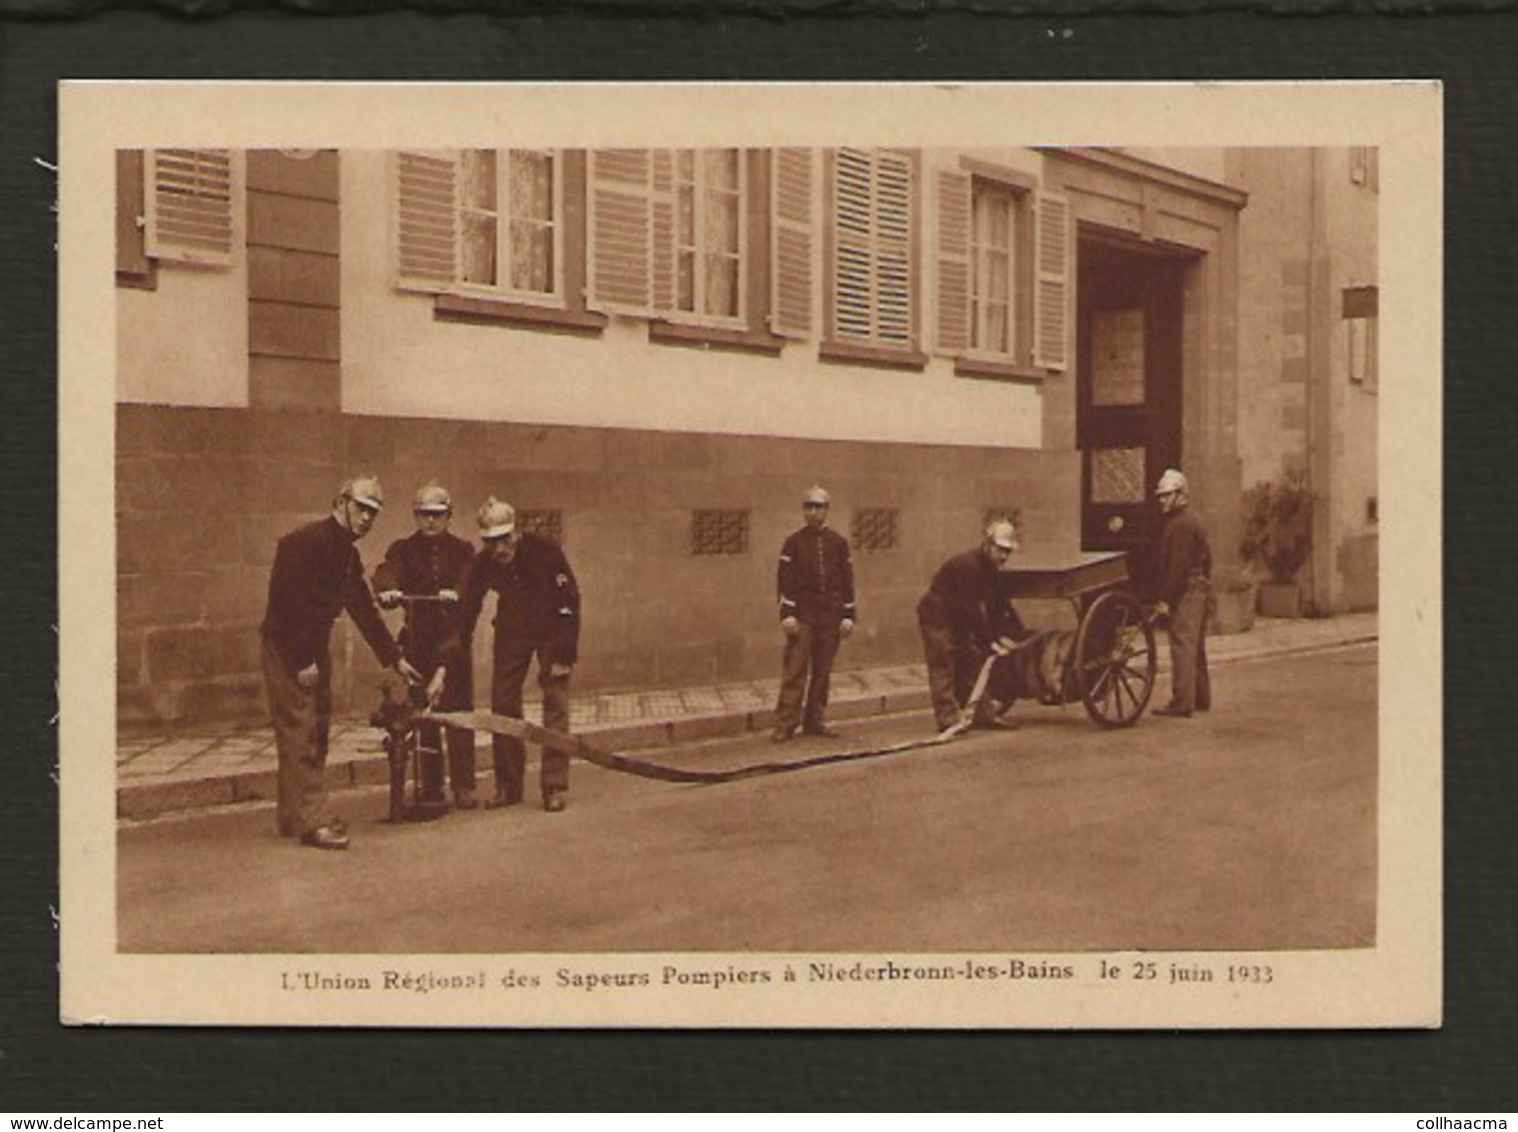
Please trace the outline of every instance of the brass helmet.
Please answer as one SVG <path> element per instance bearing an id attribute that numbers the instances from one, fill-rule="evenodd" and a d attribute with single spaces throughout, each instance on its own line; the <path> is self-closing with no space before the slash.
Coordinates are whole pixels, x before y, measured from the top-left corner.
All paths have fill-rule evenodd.
<path id="1" fill-rule="evenodd" d="M 514 509 L 508 503 L 498 500 L 492 496 L 480 508 L 478 514 L 479 535 L 481 539 L 488 540 L 506 537 L 514 532 L 516 516 Z"/>
<path id="2" fill-rule="evenodd" d="M 359 504 L 375 511 L 381 510 L 383 506 L 383 490 L 377 477 L 371 474 L 361 474 L 350 479 L 343 485 L 341 496 L 350 499 Z"/>
<path id="3" fill-rule="evenodd" d="M 1155 495 L 1160 496 L 1176 493 L 1187 493 L 1189 486 L 1187 480 L 1183 473 L 1171 467 L 1162 473 L 1155 490 Z"/>
<path id="4" fill-rule="evenodd" d="M 996 546 L 1010 551 L 1017 550 L 1019 545 L 1014 524 L 1007 518 L 997 518 L 988 523 L 985 533 L 987 541 Z"/>
<path id="5" fill-rule="evenodd" d="M 414 496 L 413 510 L 418 512 L 437 513 L 447 513 L 452 511 L 450 493 L 443 487 L 434 481 L 419 487 Z"/>

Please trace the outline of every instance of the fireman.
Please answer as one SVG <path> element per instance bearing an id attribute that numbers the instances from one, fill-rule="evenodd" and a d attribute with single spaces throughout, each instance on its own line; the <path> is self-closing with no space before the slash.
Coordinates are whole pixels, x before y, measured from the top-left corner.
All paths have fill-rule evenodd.
<path id="1" fill-rule="evenodd" d="M 345 608 L 379 661 L 416 685 L 421 676 L 401 654 L 374 604 L 355 544 L 369 532 L 384 503 L 381 486 L 375 476 L 363 475 L 347 481 L 333 502 L 330 517 L 297 528 L 279 540 L 271 573 L 266 613 L 261 626 L 263 674 L 272 712 L 278 755 L 278 826 L 282 836 L 298 837 L 303 845 L 330 850 L 346 849 L 349 842 L 344 822 L 329 815 L 324 776 L 330 726 L 331 696 L 330 629 Z"/>
<path id="2" fill-rule="evenodd" d="M 1029 635 L 1009 603 L 1002 599 L 998 576 L 1019 545 L 1013 522 L 999 517 L 988 524 L 981 546 L 955 555 L 942 564 L 916 609 L 929 679 L 929 688 L 936 724 L 940 732 L 958 725 L 982 664 L 991 651 L 1007 652 L 1012 643 Z M 991 700 L 983 699 L 970 723 L 975 727 L 992 728 L 999 726 Z"/>
<path id="3" fill-rule="evenodd" d="M 1157 615 L 1167 616 L 1172 666 L 1172 694 L 1169 703 L 1153 709 L 1153 714 L 1182 718 L 1211 709 L 1211 692 L 1205 645 L 1206 628 L 1214 602 L 1210 579 L 1211 555 L 1206 532 L 1199 518 L 1189 507 L 1189 483 L 1180 470 L 1168 469 L 1160 476 L 1155 493 L 1164 516 L 1157 574 Z"/>
<path id="4" fill-rule="evenodd" d="M 565 734 L 569 729 L 569 684 L 577 656 L 580 621 L 580 596 L 575 576 L 558 544 L 543 536 L 517 531 L 515 509 L 492 496 L 479 510 L 478 521 L 482 548 L 476 556 L 463 594 L 459 622 L 464 657 L 469 655 L 469 644 L 487 592 L 497 593 L 491 700 L 492 711 L 513 718 L 523 718 L 523 684 L 535 658 L 543 700 L 543 726 Z M 485 803 L 488 810 L 521 802 L 524 790 L 525 750 L 521 739 L 495 734 L 492 739 L 496 794 Z M 568 754 L 545 746 L 542 751 L 541 788 L 543 808 L 549 812 L 563 811 L 568 784 Z"/>
<path id="5" fill-rule="evenodd" d="M 405 624 L 400 635 L 400 648 L 425 680 L 434 681 L 442 672 L 440 692 L 435 705 L 444 710 L 469 710 L 472 706 L 472 668 L 468 656 L 444 665 L 445 643 L 455 635 L 459 602 L 473 556 L 472 544 L 448 532 L 452 511 L 450 492 L 435 482 L 420 486 L 412 501 L 416 532 L 392 543 L 373 576 L 373 586 L 381 608 L 392 609 L 405 604 Z M 433 804 L 443 803 L 442 745 L 446 737 L 448 772 L 455 806 L 465 810 L 475 808 L 474 733 L 468 729 L 423 723 L 420 731 L 422 801 Z"/>
<path id="6" fill-rule="evenodd" d="M 823 720 L 828 702 L 831 669 L 841 641 L 852 633 L 856 618 L 853 572 L 848 541 L 826 526 L 831 498 L 825 489 L 815 485 L 803 494 L 804 526 L 786 538 L 780 553 L 777 581 L 780 623 L 785 636 L 781 686 L 776 710 L 777 722 L 772 738 L 776 743 L 790 740 L 799 725 L 804 734 L 834 739 L 838 733 Z"/>

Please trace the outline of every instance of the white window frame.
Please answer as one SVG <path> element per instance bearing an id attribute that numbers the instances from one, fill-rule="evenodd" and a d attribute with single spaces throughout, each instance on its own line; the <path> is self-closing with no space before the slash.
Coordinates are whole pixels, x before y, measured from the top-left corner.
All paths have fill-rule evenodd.
<path id="1" fill-rule="evenodd" d="M 656 316 L 670 322 L 728 329 L 743 329 L 747 327 L 748 292 L 747 277 L 749 265 L 748 212 L 750 197 L 747 151 L 737 147 L 703 147 L 670 151 L 675 214 L 671 239 L 673 244 L 671 305 L 669 309 L 656 311 Z M 709 204 L 709 193 L 728 190 L 710 185 L 702 158 L 705 153 L 729 150 L 735 157 L 738 172 L 736 194 L 737 249 L 736 254 L 736 314 L 730 316 L 698 310 L 686 310 L 678 307 L 680 256 L 688 250 L 692 256 L 692 300 L 699 308 L 706 293 L 708 250 L 700 243 Z M 692 194 L 693 244 L 681 244 L 678 221 L 680 194 L 688 188 Z M 692 178 L 688 181 L 683 179 L 680 169 L 680 156 L 691 154 Z"/>
<path id="2" fill-rule="evenodd" d="M 1018 320 L 1022 291 L 1028 282 L 1020 274 L 1022 248 L 1019 244 L 1019 233 L 1027 208 L 1026 192 L 988 177 L 972 174 L 970 184 L 971 213 L 969 223 L 968 343 L 964 356 L 1008 363 L 1019 363 L 1027 353 L 1026 344 L 1020 340 Z M 980 296 L 982 255 L 986 250 L 978 235 L 976 202 L 983 193 L 1004 201 L 1007 211 L 1009 243 L 1006 248 L 1008 292 L 1005 302 L 1007 346 L 1004 350 L 981 344 L 987 322 L 987 312 Z"/>
<path id="3" fill-rule="evenodd" d="M 518 303 L 562 309 L 567 305 L 564 284 L 564 164 L 561 150 L 516 147 L 495 149 L 496 208 L 493 214 L 466 204 L 464 198 L 463 169 L 465 149 L 456 151 L 458 186 L 455 279 L 448 292 L 468 297 L 503 299 Z M 551 225 L 553 230 L 552 253 L 553 290 L 546 292 L 515 288 L 498 281 L 510 272 L 514 218 L 509 211 L 509 180 L 512 155 L 517 153 L 549 156 L 553 184 Z M 494 216 L 496 227 L 495 267 L 498 282 L 492 284 L 467 281 L 463 279 L 467 232 L 465 220 L 470 212 Z"/>

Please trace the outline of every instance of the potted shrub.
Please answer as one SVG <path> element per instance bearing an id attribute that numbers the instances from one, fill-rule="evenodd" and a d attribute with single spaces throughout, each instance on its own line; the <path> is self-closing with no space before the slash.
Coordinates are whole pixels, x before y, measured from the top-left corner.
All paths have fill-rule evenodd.
<path id="1" fill-rule="evenodd" d="M 1216 573 L 1212 581 L 1216 605 L 1211 624 L 1212 634 L 1223 635 L 1244 632 L 1253 627 L 1256 613 L 1257 590 L 1255 578 L 1247 569 L 1225 568 Z"/>
<path id="2" fill-rule="evenodd" d="M 1302 617 L 1302 599 L 1296 576 L 1311 554 L 1313 497 L 1304 477 L 1298 472 L 1279 482 L 1260 482 L 1246 492 L 1244 499 L 1244 534 L 1240 547 L 1241 559 L 1264 572 L 1270 581 L 1261 583 L 1259 590 L 1259 611 L 1262 616 L 1285 617 Z"/>

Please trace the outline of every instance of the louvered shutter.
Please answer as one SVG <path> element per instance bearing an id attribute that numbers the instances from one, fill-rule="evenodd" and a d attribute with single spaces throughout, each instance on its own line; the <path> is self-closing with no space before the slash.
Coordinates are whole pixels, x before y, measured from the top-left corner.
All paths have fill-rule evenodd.
<path id="1" fill-rule="evenodd" d="M 649 204 L 652 230 L 651 271 L 650 291 L 652 306 L 657 312 L 669 312 L 676 308 L 676 202 L 674 152 L 667 149 L 653 150 L 650 155 L 650 171 L 651 183 Z"/>
<path id="2" fill-rule="evenodd" d="M 773 151 L 771 167 L 771 329 L 776 334 L 800 338 L 810 336 L 812 329 L 812 261 L 814 193 L 814 157 L 811 149 L 788 148 Z"/>
<path id="3" fill-rule="evenodd" d="M 589 206 L 587 307 L 604 312 L 648 314 L 652 307 L 655 228 L 652 205 L 654 160 L 650 151 L 634 149 L 590 150 L 586 177 Z"/>
<path id="4" fill-rule="evenodd" d="M 402 151 L 397 154 L 397 286 L 418 290 L 437 291 L 450 288 L 458 279 L 459 238 L 458 155 L 448 151 Z"/>
<path id="5" fill-rule="evenodd" d="M 936 275 L 937 279 L 937 348 L 943 354 L 956 355 L 968 350 L 970 342 L 970 284 L 971 280 L 970 239 L 972 219 L 972 196 L 970 175 L 954 170 L 940 170 L 937 181 Z"/>
<path id="6" fill-rule="evenodd" d="M 190 149 L 153 149 L 146 152 L 145 253 L 159 260 L 226 267 L 231 261 L 235 221 L 232 151 L 226 150 Z"/>
<path id="7" fill-rule="evenodd" d="M 873 339 L 873 224 L 872 164 L 869 153 L 843 147 L 836 152 L 834 167 L 834 207 L 835 229 L 834 270 L 834 332 L 840 337 L 869 341 Z"/>
<path id="8" fill-rule="evenodd" d="M 1034 298 L 1034 364 L 1048 369 L 1063 370 L 1069 366 L 1069 335 L 1072 294 L 1071 217 L 1068 197 L 1042 192 L 1037 198 L 1036 211 L 1035 283 Z"/>
<path id="9" fill-rule="evenodd" d="M 909 157 L 880 151 L 876 156 L 876 328 L 879 341 L 886 346 L 910 347 L 914 339 L 912 238 L 914 219 L 913 167 Z"/>

